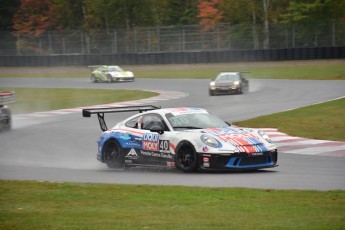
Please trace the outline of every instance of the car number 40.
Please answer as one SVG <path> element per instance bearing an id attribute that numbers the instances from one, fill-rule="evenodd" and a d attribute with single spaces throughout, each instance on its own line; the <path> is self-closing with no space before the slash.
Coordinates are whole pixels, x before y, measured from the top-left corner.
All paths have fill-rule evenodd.
<path id="1" fill-rule="evenodd" d="M 169 141 L 167 140 L 159 140 L 159 149 L 161 150 L 165 150 L 163 151 L 169 150 Z"/>

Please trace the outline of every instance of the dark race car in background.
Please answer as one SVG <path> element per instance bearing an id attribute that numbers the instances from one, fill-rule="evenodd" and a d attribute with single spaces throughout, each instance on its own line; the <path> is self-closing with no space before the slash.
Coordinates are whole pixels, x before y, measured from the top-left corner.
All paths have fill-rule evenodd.
<path id="1" fill-rule="evenodd" d="M 263 131 L 252 129 L 233 127 L 204 109 L 198 108 L 169 108 L 163 109 L 153 106 L 134 106 L 128 107 L 83 109 L 83 117 L 89 117 L 93 114 L 97 114 L 101 128 L 103 132 L 97 142 L 98 146 L 97 159 L 105 164 L 110 168 L 122 169 L 135 166 L 168 167 L 176 167 L 185 172 L 201 170 L 253 170 L 278 166 L 277 159 L 278 155 L 277 148 Z M 105 114 L 121 112 L 131 112 L 134 111 L 141 112 L 118 123 L 112 128 L 108 129 L 105 120 Z"/>
<path id="2" fill-rule="evenodd" d="M 236 93 L 240 94 L 245 93 L 249 91 L 249 81 L 242 75 L 247 72 L 222 72 L 218 74 L 216 78 L 211 81 L 209 85 L 209 95 L 214 96 L 212 95 L 225 94 L 232 94 Z"/>

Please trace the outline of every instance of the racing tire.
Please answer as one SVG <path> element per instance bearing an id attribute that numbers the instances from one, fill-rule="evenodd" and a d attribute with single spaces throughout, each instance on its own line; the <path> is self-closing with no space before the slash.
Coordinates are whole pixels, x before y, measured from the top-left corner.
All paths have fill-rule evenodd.
<path id="1" fill-rule="evenodd" d="M 120 146 L 116 140 L 112 139 L 109 139 L 104 145 L 103 149 L 103 153 L 104 161 L 108 167 L 108 168 L 121 170 L 125 169 L 125 157 L 121 150 Z"/>
<path id="2" fill-rule="evenodd" d="M 107 75 L 107 82 L 110 83 L 112 82 L 112 76 L 111 75 Z"/>
<path id="3" fill-rule="evenodd" d="M 248 93 L 249 91 L 249 85 L 246 85 L 244 89 L 244 93 Z"/>
<path id="4" fill-rule="evenodd" d="M 4 131 L 8 131 L 12 129 L 12 121 L 11 112 L 9 108 L 0 108 L 1 109 L 0 112 L 2 115 L 0 114 L 0 132 Z"/>
<path id="5" fill-rule="evenodd" d="M 95 75 L 93 73 L 90 78 L 90 79 L 92 83 L 96 83 L 97 81 L 97 79 Z"/>
<path id="6" fill-rule="evenodd" d="M 175 163 L 176 167 L 184 172 L 193 172 L 197 170 L 198 168 L 198 157 L 196 152 L 195 149 L 192 144 L 186 141 L 183 141 L 178 145 L 176 149 L 177 149 L 175 159 Z"/>

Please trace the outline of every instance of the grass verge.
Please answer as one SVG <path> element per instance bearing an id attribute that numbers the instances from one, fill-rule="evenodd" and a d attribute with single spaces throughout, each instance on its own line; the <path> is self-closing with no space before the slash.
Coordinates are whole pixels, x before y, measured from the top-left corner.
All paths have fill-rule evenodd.
<path id="1" fill-rule="evenodd" d="M 84 89 L 72 89 L 42 88 L 28 88 L 0 87 L 0 91 L 16 91 L 16 102 L 10 105 L 13 114 L 26 113 L 44 111 L 87 106 L 134 100 L 157 96 L 159 93 L 136 90 L 128 90 Z"/>
<path id="2" fill-rule="evenodd" d="M 319 139 L 339 141 L 345 141 L 345 124 L 344 120 L 345 108 L 345 98 L 305 107 L 283 112 L 277 113 L 234 123 L 236 125 L 245 127 L 260 128 L 264 127 L 271 128 L 278 128 L 279 131 L 295 136 Z"/>
<path id="3" fill-rule="evenodd" d="M 293 67 L 289 66 L 279 66 L 279 62 L 276 66 L 263 66 L 257 67 L 253 66 L 249 66 L 245 68 L 233 67 L 220 67 L 216 68 L 202 69 L 168 70 L 153 70 L 147 71 L 139 70 L 135 72 L 136 76 L 144 78 L 168 78 L 191 79 L 211 79 L 216 77 L 219 72 L 236 71 L 240 71 L 245 70 L 250 72 L 245 74 L 248 78 L 255 79 L 292 79 L 321 80 L 345 80 L 345 65 L 327 65 L 297 66 Z"/>
<path id="4" fill-rule="evenodd" d="M 212 188 L 169 186 L 117 185 L 37 182 L 23 181 L 0 181 L 1 207 L 0 223 L 3 229 L 343 229 L 345 225 L 345 191 L 326 191 L 268 190 L 233 188 Z"/>
<path id="5" fill-rule="evenodd" d="M 267 79 L 297 79 L 320 80 L 345 80 L 345 61 L 341 59 L 340 60 L 296 61 L 266 62 L 227 63 L 176 65 L 124 66 L 124 69 L 129 70 L 134 72 L 136 78 L 163 78 L 186 79 L 213 79 L 219 72 L 226 71 L 241 71 L 245 70 L 251 72 L 246 75 L 250 78 Z M 13 68 L 9 67 L 0 67 L 0 78 L 9 78 L 13 77 L 18 78 L 89 78 L 90 74 L 90 70 L 86 67 L 17 67 Z"/>

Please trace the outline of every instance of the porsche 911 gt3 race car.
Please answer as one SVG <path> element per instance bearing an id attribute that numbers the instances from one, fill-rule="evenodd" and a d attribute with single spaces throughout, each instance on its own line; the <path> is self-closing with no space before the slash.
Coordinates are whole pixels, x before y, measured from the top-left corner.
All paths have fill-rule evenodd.
<path id="1" fill-rule="evenodd" d="M 90 78 L 91 82 L 117 82 L 130 81 L 134 81 L 135 79 L 134 75 L 132 72 L 123 70 L 123 69 L 118 66 L 107 66 L 105 65 L 101 66 L 95 65 L 97 66 L 89 66 L 92 70 Z"/>
<path id="2" fill-rule="evenodd" d="M 198 108 L 161 108 L 150 105 L 148 106 L 139 106 L 89 109 L 83 109 L 83 117 L 89 117 L 93 114 L 97 114 L 101 128 L 103 132 L 98 141 L 98 150 L 97 159 L 105 164 L 110 168 L 122 169 L 133 166 L 176 167 L 184 172 L 192 172 L 198 170 L 253 170 L 278 166 L 277 159 L 278 155 L 277 148 L 265 133 L 259 130 L 233 127 L 204 109 Z M 129 112 L 133 111 L 141 112 L 118 123 L 112 128 L 108 130 L 105 120 L 105 113 Z"/>
<path id="3" fill-rule="evenodd" d="M 10 109 L 7 104 L 13 103 L 15 100 L 15 93 L 13 92 L 0 92 L 0 132 L 6 130 L 10 130 L 12 126 L 11 110 Z"/>
<path id="4" fill-rule="evenodd" d="M 248 71 L 244 71 L 246 72 L 222 72 L 218 74 L 216 78 L 211 81 L 209 85 L 209 95 L 211 96 L 221 94 L 229 94 L 238 93 L 240 94 L 245 93 L 249 91 L 249 81 L 242 75 Z"/>

